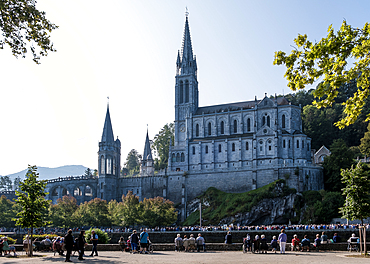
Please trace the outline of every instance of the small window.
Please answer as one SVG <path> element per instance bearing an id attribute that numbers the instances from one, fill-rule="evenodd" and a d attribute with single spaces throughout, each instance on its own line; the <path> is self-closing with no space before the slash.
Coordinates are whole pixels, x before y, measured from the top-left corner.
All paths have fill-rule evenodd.
<path id="1" fill-rule="evenodd" d="M 205 148 L 205 153 L 208 154 L 208 145 L 206 145 Z"/>
<path id="2" fill-rule="evenodd" d="M 287 141 L 283 140 L 283 148 L 287 147 L 286 146 L 286 142 Z"/>
<path id="3" fill-rule="evenodd" d="M 196 124 L 196 137 L 199 137 L 199 124 Z"/>
<path id="4" fill-rule="evenodd" d="M 232 151 L 235 151 L 235 143 L 232 143 Z"/>
<path id="5" fill-rule="evenodd" d="M 221 129 L 220 133 L 223 134 L 224 134 L 224 121 L 221 121 L 220 127 Z"/>
<path id="6" fill-rule="evenodd" d="M 183 81 L 180 81 L 180 88 L 179 95 L 180 99 L 179 97 L 179 102 L 180 104 L 183 103 L 184 99 L 183 101 L 184 92 L 183 85 Z"/>
<path id="7" fill-rule="evenodd" d="M 260 146 L 260 151 L 262 151 L 262 146 Z"/>
<path id="8" fill-rule="evenodd" d="M 302 147 L 304 150 L 304 140 L 302 140 Z"/>
<path id="9" fill-rule="evenodd" d="M 185 103 L 188 103 L 189 101 L 189 82 L 187 79 L 185 82 Z"/>
<path id="10" fill-rule="evenodd" d="M 237 120 L 234 120 L 234 133 L 237 133 Z"/>
<path id="11" fill-rule="evenodd" d="M 185 162 L 185 157 L 184 153 L 181 153 L 181 162 Z"/>
<path id="12" fill-rule="evenodd" d="M 299 140 L 297 140 L 297 148 L 299 148 Z"/>
<path id="13" fill-rule="evenodd" d="M 192 150 L 192 154 L 195 155 L 195 147 L 193 145 Z"/>
<path id="14" fill-rule="evenodd" d="M 270 152 L 272 148 L 270 147 L 272 146 L 269 146 L 269 150 Z"/>
<path id="15" fill-rule="evenodd" d="M 174 153 L 172 155 L 172 162 L 176 162 L 176 157 Z"/>
<path id="16" fill-rule="evenodd" d="M 267 116 L 267 126 L 270 127 L 270 116 Z"/>
<path id="17" fill-rule="evenodd" d="M 282 128 L 285 128 L 285 116 L 283 113 L 282 118 Z"/>
<path id="18" fill-rule="evenodd" d="M 177 153 L 176 158 L 176 162 L 180 162 L 180 155 L 181 154 Z"/>
<path id="19" fill-rule="evenodd" d="M 249 117 L 247 120 L 247 130 L 248 132 L 251 131 L 251 120 Z"/>
<path id="20" fill-rule="evenodd" d="M 222 150 L 222 145 L 220 143 L 218 146 L 218 151 L 221 152 Z"/>
<path id="21" fill-rule="evenodd" d="M 289 139 L 288 144 L 288 148 L 292 147 L 291 146 L 291 141 Z"/>
<path id="22" fill-rule="evenodd" d="M 212 133 L 211 126 L 211 122 L 209 122 L 208 125 L 208 135 L 210 136 Z"/>
<path id="23" fill-rule="evenodd" d="M 265 116 L 263 116 L 262 121 L 262 126 L 265 125 L 266 121 Z"/>
<path id="24" fill-rule="evenodd" d="M 246 142 L 246 150 L 249 150 L 249 142 Z"/>

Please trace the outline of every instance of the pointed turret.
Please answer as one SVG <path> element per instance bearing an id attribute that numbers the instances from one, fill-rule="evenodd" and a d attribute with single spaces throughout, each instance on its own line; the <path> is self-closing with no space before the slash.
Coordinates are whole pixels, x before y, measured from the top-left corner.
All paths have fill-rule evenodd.
<path id="1" fill-rule="evenodd" d="M 149 138 L 148 133 L 148 129 L 147 131 L 145 145 L 144 149 L 143 160 L 147 161 L 148 160 L 153 160 L 151 151 Z"/>
<path id="2" fill-rule="evenodd" d="M 177 64 L 178 69 L 180 64 L 181 71 L 181 75 L 188 74 L 196 74 L 196 68 L 197 70 L 196 61 L 193 55 L 192 45 L 189 26 L 188 17 L 188 15 L 186 15 L 185 27 L 184 31 L 182 47 L 181 53 L 182 51 L 182 57 L 180 62 L 180 57 L 178 53 Z"/>
<path id="3" fill-rule="evenodd" d="M 148 133 L 148 128 L 147 130 L 146 139 L 145 144 L 144 151 L 141 163 L 141 176 L 154 176 L 154 164 L 151 151 L 149 138 Z"/>
<path id="4" fill-rule="evenodd" d="M 109 106 L 108 104 L 107 109 L 106 116 L 104 126 L 101 142 L 114 142 L 114 137 L 112 127 L 109 110 Z"/>

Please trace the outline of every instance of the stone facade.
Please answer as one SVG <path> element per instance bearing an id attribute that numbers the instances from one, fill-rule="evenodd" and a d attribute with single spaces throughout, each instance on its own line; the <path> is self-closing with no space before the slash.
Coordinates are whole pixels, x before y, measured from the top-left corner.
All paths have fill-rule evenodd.
<path id="1" fill-rule="evenodd" d="M 84 192 L 81 202 L 96 197 L 108 200 L 114 199 L 118 200 L 129 191 L 139 195 L 140 199 L 158 196 L 162 196 L 176 203 L 181 203 L 182 218 L 186 217 L 186 203 L 211 187 L 215 187 L 226 192 L 244 192 L 258 188 L 278 179 L 286 179 L 289 186 L 299 191 L 310 190 L 318 190 L 323 188 L 322 168 L 312 163 L 311 139 L 302 133 L 301 107 L 292 105 L 283 97 L 267 97 L 236 103 L 199 107 L 197 72 L 196 58 L 193 54 L 188 18 L 186 17 L 182 51 L 178 52 L 176 65 L 177 69 L 175 89 L 175 131 L 174 144 L 170 149 L 168 169 L 154 176 L 153 159 L 151 153 L 148 134 L 146 139 L 140 177 L 123 177 L 119 175 L 120 161 L 120 141 L 114 138 L 108 107 L 103 133 L 102 140 L 99 144 L 99 178 L 89 179 L 89 184 L 78 181 L 68 181 L 48 182 L 48 188 L 53 201 L 64 193 L 77 193 L 74 188 L 84 190 L 88 185 L 93 196 L 87 198 Z"/>

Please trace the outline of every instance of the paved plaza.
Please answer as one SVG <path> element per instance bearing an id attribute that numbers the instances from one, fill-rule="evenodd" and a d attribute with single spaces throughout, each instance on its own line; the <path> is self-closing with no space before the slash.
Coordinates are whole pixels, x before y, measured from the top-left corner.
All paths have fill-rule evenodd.
<path id="1" fill-rule="evenodd" d="M 215 263 L 260 263 L 297 264 L 322 263 L 329 264 L 354 263 L 359 264 L 366 263 L 370 263 L 370 259 L 344 257 L 350 253 L 344 252 L 300 252 L 298 253 L 288 252 L 284 255 L 271 253 L 265 254 L 254 254 L 250 253 L 244 254 L 241 252 L 230 251 L 226 252 L 209 252 L 191 253 L 162 251 L 151 254 L 133 254 L 116 251 L 102 251 L 98 257 L 85 256 L 85 261 L 79 261 L 75 255 L 71 260 L 75 263 L 102 263 L 106 264 L 125 263 L 142 264 L 146 263 L 150 264 L 161 263 L 161 264 L 190 263 L 214 264 Z M 45 253 L 46 256 L 41 258 L 13 258 L 1 257 L 0 262 L 9 264 L 18 263 L 46 263 L 61 263 L 66 259 L 58 255 L 54 257 L 53 253 Z M 352 256 L 359 253 L 351 253 Z"/>

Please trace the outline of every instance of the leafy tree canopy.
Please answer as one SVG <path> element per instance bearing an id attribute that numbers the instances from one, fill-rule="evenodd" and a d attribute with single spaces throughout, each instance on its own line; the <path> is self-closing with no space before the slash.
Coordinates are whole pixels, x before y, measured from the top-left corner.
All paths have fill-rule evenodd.
<path id="1" fill-rule="evenodd" d="M 12 189 L 12 182 L 9 176 L 0 176 L 0 190 L 3 191 L 11 191 Z"/>
<path id="2" fill-rule="evenodd" d="M 0 40 L 0 49 L 4 49 L 4 45 L 8 45 L 12 49 L 12 54 L 16 57 L 20 56 L 25 57 L 27 52 L 31 52 L 33 56 L 33 61 L 38 64 L 40 63 L 40 56 L 47 56 L 48 52 L 52 52 L 56 51 L 53 46 L 52 42 L 50 40 L 50 32 L 58 27 L 45 18 L 45 12 L 38 10 L 35 5 L 37 1 L 33 0 L 0 0 L 0 31 L 1 35 Z"/>
<path id="3" fill-rule="evenodd" d="M 132 174 L 134 173 L 138 173 L 140 169 L 140 165 L 141 155 L 139 155 L 136 149 L 132 149 L 128 154 L 125 162 L 124 165 L 128 172 Z"/>
<path id="4" fill-rule="evenodd" d="M 341 177 L 340 173 L 341 169 L 345 169 L 350 168 L 354 163 L 354 159 L 353 161 L 354 156 L 352 151 L 350 150 L 342 139 L 337 139 L 339 140 L 334 140 L 333 144 L 330 147 L 331 155 L 325 158 L 323 163 L 324 173 L 324 185 L 326 190 L 331 191 L 341 192 L 341 191 L 344 186 L 341 182 Z"/>
<path id="5" fill-rule="evenodd" d="M 102 226 L 102 225 L 106 226 L 110 226 L 112 224 L 111 223 L 108 210 L 108 206 L 106 201 L 99 198 L 94 199 L 79 205 L 77 210 L 74 213 L 72 217 L 74 217 L 79 220 L 78 221 L 78 225 L 81 226 Z"/>
<path id="6" fill-rule="evenodd" d="M 5 227 L 13 227 L 15 223 L 13 220 L 18 212 L 17 207 L 16 209 L 16 204 L 8 199 L 7 199 L 5 195 L 2 195 L 0 198 L 0 226 Z"/>
<path id="7" fill-rule="evenodd" d="M 166 168 L 168 164 L 169 153 L 170 141 L 174 142 L 174 123 L 169 123 L 164 126 L 155 137 L 153 143 L 153 145 L 158 154 L 159 158 L 155 162 L 155 169 L 157 170 Z"/>
<path id="8" fill-rule="evenodd" d="M 318 100 L 313 103 L 320 108 L 332 105 L 338 95 L 338 90 L 342 85 L 347 84 L 354 80 L 357 82 L 357 90 L 354 95 L 346 99 L 343 118 L 335 123 L 340 129 L 354 123 L 360 114 L 365 104 L 365 99 L 369 96 L 370 76 L 369 58 L 370 46 L 370 26 L 367 22 L 362 29 L 350 27 L 344 20 L 341 27 L 335 34 L 333 27 L 329 25 L 327 37 L 323 38 L 315 44 L 308 40 L 307 35 L 299 35 L 294 41 L 296 45 L 295 49 L 288 55 L 282 51 L 275 52 L 274 65 L 284 65 L 288 68 L 284 76 L 289 80 L 288 86 L 294 91 L 305 88 L 307 84 L 312 84 L 323 76 L 323 82 L 313 93 Z M 353 66 L 348 66 L 349 60 L 354 61 Z M 370 114 L 367 114 L 366 122 L 370 120 Z"/>
<path id="9" fill-rule="evenodd" d="M 70 227 L 77 226 L 77 222 L 74 216 L 73 215 L 75 211 L 76 211 L 78 207 L 77 203 L 76 198 L 75 198 L 71 196 L 62 196 L 64 197 L 58 199 L 56 204 L 55 205 L 51 204 L 49 208 L 49 213 L 50 219 L 52 222 L 54 227 L 55 226 L 66 228 Z"/>
<path id="10" fill-rule="evenodd" d="M 20 226 L 23 228 L 31 228 L 31 239 L 32 241 L 33 227 L 41 227 L 46 225 L 50 222 L 46 219 L 48 214 L 47 213 L 49 205 L 49 201 L 44 198 L 47 194 L 45 191 L 47 180 L 38 180 L 39 175 L 37 172 L 37 167 L 29 165 L 27 174 L 24 181 L 20 183 L 20 191 L 16 191 L 17 198 L 16 203 L 21 207 L 21 211 L 17 215 L 16 221 L 16 225 Z M 32 256 L 32 246 L 29 254 Z"/>
<path id="11" fill-rule="evenodd" d="M 358 219 L 362 220 L 362 225 L 364 218 L 370 217 L 370 205 L 369 201 L 370 187 L 370 169 L 368 165 L 359 162 L 356 166 L 352 166 L 350 169 L 342 170 L 341 174 L 342 176 L 342 182 L 345 186 L 343 189 L 343 194 L 346 198 L 344 205 L 340 209 L 341 214 L 342 212 L 343 217 L 352 220 Z"/>
<path id="12" fill-rule="evenodd" d="M 364 136 L 361 140 L 361 144 L 360 144 L 359 148 L 362 154 L 367 155 L 365 156 L 370 156 L 370 122 L 368 126 L 368 131 L 366 132 Z"/>

